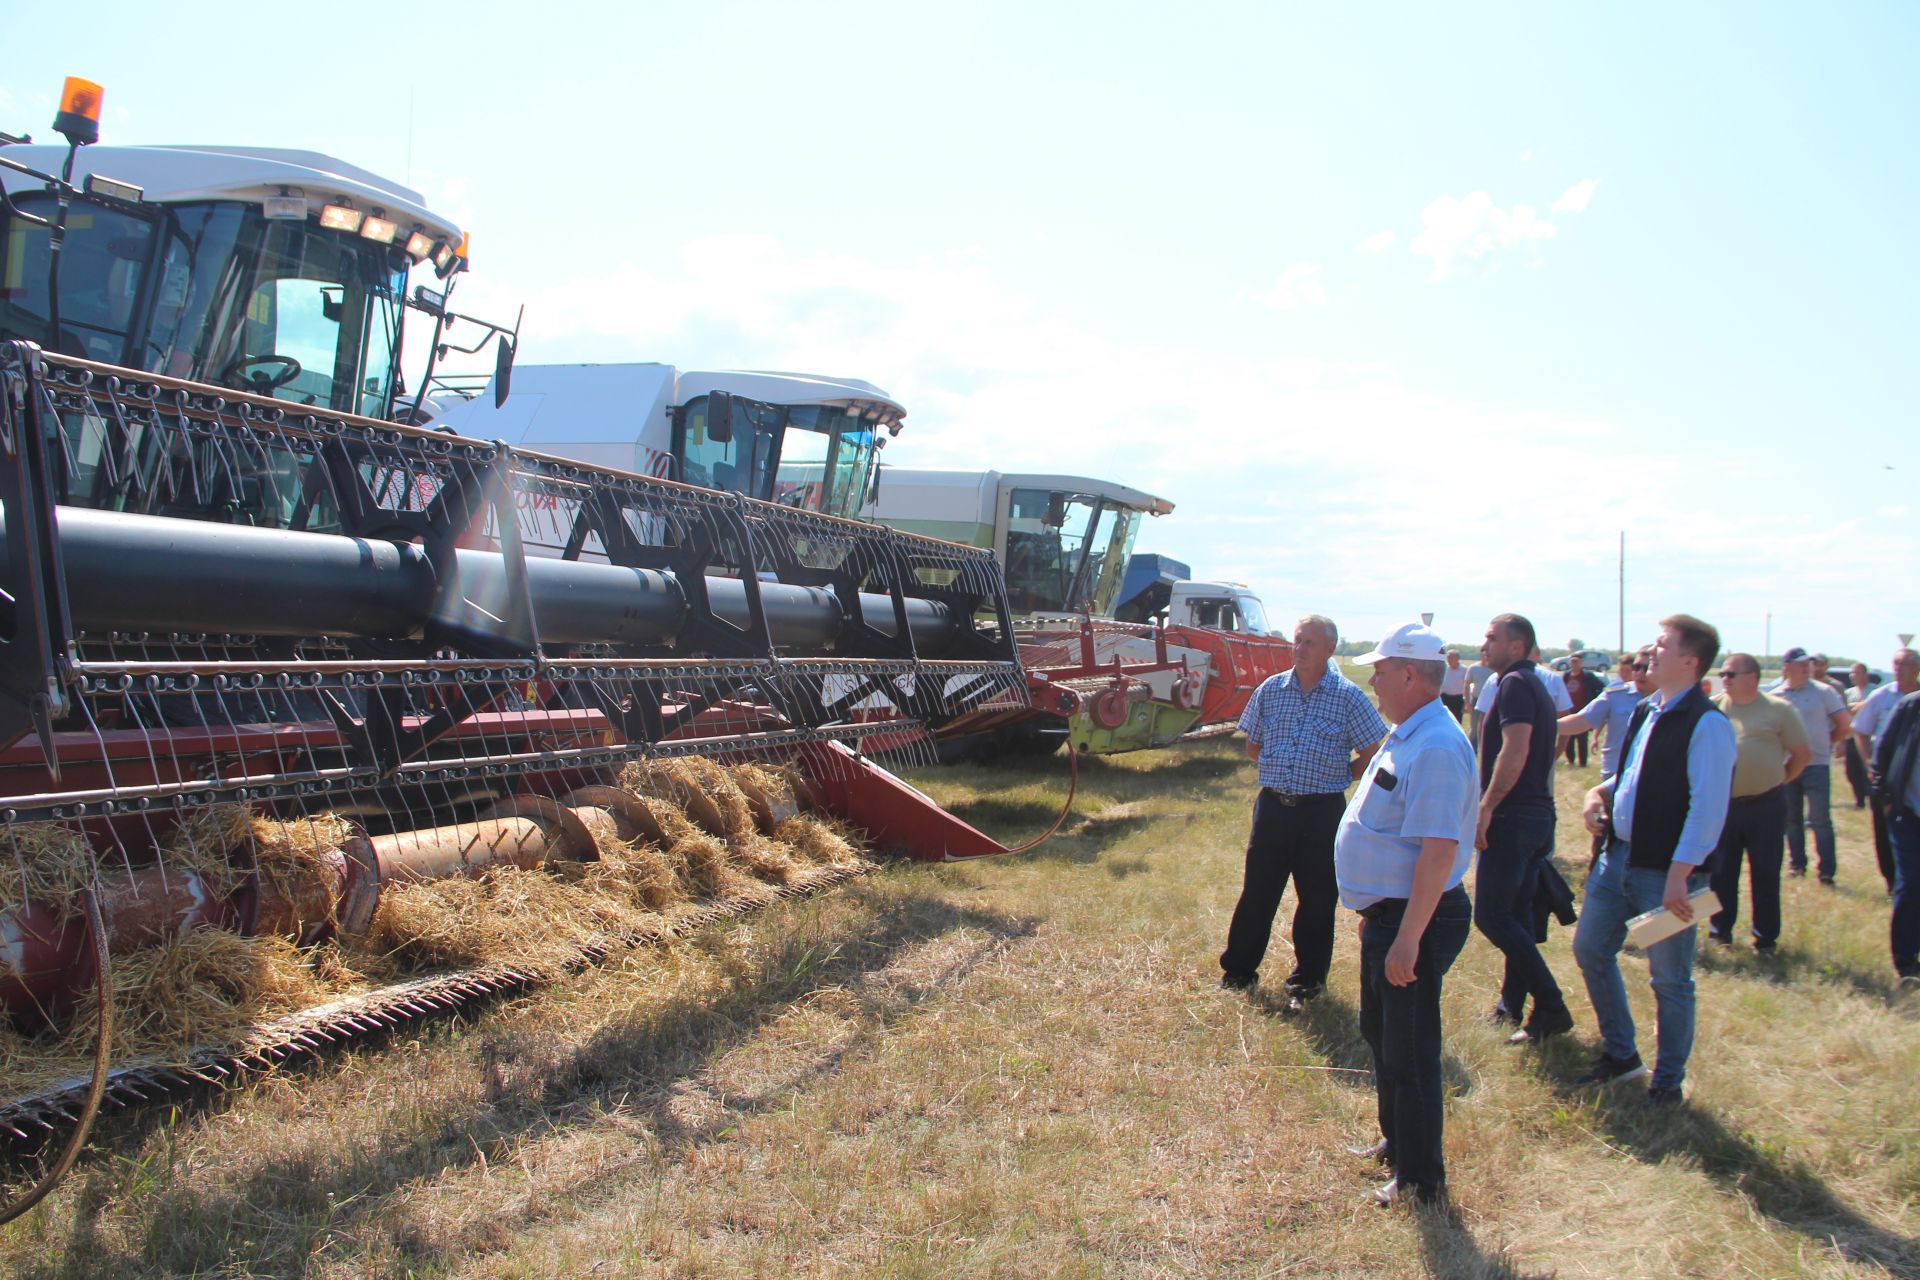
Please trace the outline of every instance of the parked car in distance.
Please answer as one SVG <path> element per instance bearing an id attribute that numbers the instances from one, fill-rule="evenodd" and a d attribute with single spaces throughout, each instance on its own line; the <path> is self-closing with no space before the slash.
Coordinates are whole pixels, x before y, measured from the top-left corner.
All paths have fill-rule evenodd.
<path id="1" fill-rule="evenodd" d="M 1611 679 L 1615 664 L 1615 655 L 1596 649 L 1589 648 L 1576 651 L 1586 669 L 1606 679 Z M 1547 663 L 1551 669 L 1564 673 L 1570 665 L 1569 658 L 1575 655 L 1563 655 L 1552 659 Z"/>

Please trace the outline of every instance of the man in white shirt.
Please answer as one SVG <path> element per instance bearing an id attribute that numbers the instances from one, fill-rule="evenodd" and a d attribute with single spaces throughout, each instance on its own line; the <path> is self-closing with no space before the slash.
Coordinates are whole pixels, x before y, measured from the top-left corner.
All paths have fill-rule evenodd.
<path id="1" fill-rule="evenodd" d="M 1766 691 L 1790 703 L 1803 721 L 1812 755 L 1805 769 L 1786 785 L 1788 874 L 1803 877 L 1807 870 L 1806 830 L 1813 829 L 1820 884 L 1832 888 L 1835 876 L 1835 837 L 1830 815 L 1831 755 L 1848 736 L 1850 720 L 1843 698 L 1830 684 L 1813 676 L 1813 656 L 1806 648 L 1793 646 L 1782 655 L 1783 677 Z"/>
<path id="2" fill-rule="evenodd" d="M 1449 648 L 1445 650 L 1446 667 L 1440 687 L 1440 699 L 1457 724 L 1461 722 L 1465 708 L 1465 697 L 1469 672 L 1460 662 L 1456 649 Z"/>

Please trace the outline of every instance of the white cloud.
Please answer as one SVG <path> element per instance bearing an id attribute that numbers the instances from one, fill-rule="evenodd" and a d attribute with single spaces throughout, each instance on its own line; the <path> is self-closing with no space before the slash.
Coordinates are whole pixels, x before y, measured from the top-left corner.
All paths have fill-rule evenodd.
<path id="1" fill-rule="evenodd" d="M 1296 263 L 1282 272 L 1271 289 L 1256 296 L 1256 300 L 1276 310 L 1298 311 L 1309 305 L 1325 305 L 1326 297 L 1320 278 L 1320 267 L 1316 264 Z"/>
<path id="2" fill-rule="evenodd" d="M 1587 208 L 1597 187 L 1597 180 L 1588 178 L 1582 180 L 1571 187 L 1551 205 L 1552 211 L 1573 214 L 1583 213 Z"/>
<path id="3" fill-rule="evenodd" d="M 1526 247 L 1558 234 L 1553 224 L 1540 217 L 1531 205 L 1521 204 L 1503 210 L 1482 190 L 1458 199 L 1445 195 L 1431 202 L 1423 212 L 1424 230 L 1409 244 L 1410 252 L 1433 259 L 1433 279 L 1442 280 L 1485 262 L 1498 252 Z"/>
<path id="4" fill-rule="evenodd" d="M 1198 574 L 1252 582 L 1277 618 L 1322 610 L 1363 638 L 1431 609 L 1443 636 L 1470 639 L 1493 613 L 1518 608 L 1551 635 L 1613 640 L 1616 530 L 1628 529 L 1627 635 L 1644 638 L 1660 615 L 1684 609 L 1721 624 L 1730 647 L 1757 649 L 1769 607 L 1776 638 L 1791 626 L 1804 641 L 1849 654 L 1911 625 L 1884 583 L 1903 580 L 1911 544 L 1870 534 L 1874 518 L 1778 521 L 1793 479 L 1763 465 L 1731 472 L 1704 441 L 1610 498 L 1603 511 L 1569 519 L 1562 487 L 1511 490 L 1495 505 L 1479 501 L 1487 458 L 1530 476 L 1584 475 L 1648 428 L 1646 421 L 1596 421 L 1570 408 L 1446 397 L 1402 384 L 1375 351 L 1337 351 L 1315 359 L 1284 349 L 1256 362 L 1195 343 L 1135 341 L 1065 314 L 1002 283 L 989 256 L 969 250 L 888 263 L 832 253 L 794 253 L 768 235 L 711 236 L 595 275 L 549 281 L 529 267 L 522 283 L 486 272 L 471 280 L 473 312 L 511 317 L 517 289 L 528 289 L 525 361 L 667 360 L 683 368 L 781 368 L 872 379 L 909 408 L 906 433 L 887 450 L 887 466 L 1050 471 L 1102 476 L 1171 498 L 1175 514 L 1145 523 L 1136 546 L 1190 561 Z M 1705 498 L 1692 478 L 1710 469 L 1739 505 Z M 1778 593 L 1781 580 L 1797 584 L 1791 602 Z M 1317 275 L 1292 277 L 1301 292 Z"/>
<path id="5" fill-rule="evenodd" d="M 1375 254 L 1383 252 L 1391 248 L 1397 239 L 1393 230 L 1384 230 L 1366 238 L 1356 246 L 1356 250 L 1362 253 Z"/>

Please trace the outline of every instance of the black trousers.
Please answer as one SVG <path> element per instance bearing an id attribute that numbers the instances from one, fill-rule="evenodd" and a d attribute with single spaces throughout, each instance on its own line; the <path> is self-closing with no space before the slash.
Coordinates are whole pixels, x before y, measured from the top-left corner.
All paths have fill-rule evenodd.
<path id="1" fill-rule="evenodd" d="M 1729 940 L 1739 917 L 1739 893 L 1743 854 L 1748 866 L 1752 908 L 1751 931 L 1756 947 L 1769 948 L 1777 942 L 1781 926 L 1781 873 L 1786 839 L 1787 805 L 1784 791 L 1778 788 L 1761 797 L 1731 803 L 1713 859 L 1710 884 L 1723 907 L 1709 919 L 1711 934 Z"/>
<path id="2" fill-rule="evenodd" d="M 1263 788 L 1256 801 L 1246 855 L 1243 889 L 1231 921 L 1227 945 L 1219 960 L 1227 978 L 1254 980 L 1269 945 L 1273 922 L 1289 879 L 1293 882 L 1297 901 L 1290 931 L 1295 963 L 1291 978 L 1297 987 L 1314 990 L 1324 985 L 1331 962 L 1338 895 L 1333 860 L 1334 839 L 1344 808 L 1344 793 L 1328 793 L 1291 805 L 1283 804 L 1276 794 Z"/>
<path id="3" fill-rule="evenodd" d="M 1577 747 L 1578 765 L 1583 767 L 1588 764 L 1590 731 L 1568 737 L 1564 746 L 1564 757 L 1570 765 L 1576 763 L 1576 749 Z"/>
<path id="4" fill-rule="evenodd" d="M 1869 771 L 1854 738 L 1849 734 L 1844 745 L 1845 772 L 1853 794 L 1856 808 L 1865 807 L 1869 799 L 1871 791 Z"/>
<path id="5" fill-rule="evenodd" d="M 1398 936 L 1406 902 L 1394 902 L 1365 920 L 1361 946 L 1360 1028 L 1373 1056 L 1378 1121 L 1396 1179 L 1417 1192 L 1434 1192 L 1444 1187 L 1441 998 L 1442 978 L 1462 950 L 1471 929 L 1472 905 L 1464 889 L 1456 886 L 1442 895 L 1420 941 L 1413 984 L 1397 988 L 1386 980 L 1385 959 Z"/>
<path id="6" fill-rule="evenodd" d="M 1464 695 L 1453 694 L 1441 694 L 1441 701 L 1457 723 L 1461 722 L 1465 709 Z"/>
<path id="7" fill-rule="evenodd" d="M 1889 828 L 1887 806 L 1878 799 L 1870 797 L 1873 837 L 1878 864 L 1890 894 L 1895 890 L 1896 872 Z"/>

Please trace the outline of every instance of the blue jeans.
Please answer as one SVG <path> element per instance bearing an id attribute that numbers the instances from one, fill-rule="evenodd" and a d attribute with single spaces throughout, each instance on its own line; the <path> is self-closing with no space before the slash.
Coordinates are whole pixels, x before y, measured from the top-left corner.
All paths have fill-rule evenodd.
<path id="1" fill-rule="evenodd" d="M 1479 853 L 1474 882 L 1474 922 L 1485 937 L 1503 953 L 1506 960 L 1501 999 L 1508 1015 L 1520 1019 L 1528 995 L 1534 998 L 1536 1011 L 1564 1008 L 1564 998 L 1550 969 L 1537 947 L 1534 905 L 1541 865 L 1553 853 L 1555 814 L 1551 808 L 1518 807 L 1509 805 L 1496 810 L 1489 824 L 1486 848 Z"/>
<path id="2" fill-rule="evenodd" d="M 1920 816 L 1897 800 L 1888 803 L 1888 826 L 1895 867 L 1895 883 L 1890 931 L 1892 952 L 1896 970 L 1903 976 L 1920 976 Z"/>
<path id="3" fill-rule="evenodd" d="M 1404 987 L 1392 985 L 1385 976 L 1385 960 L 1398 936 L 1405 903 L 1394 904 L 1365 922 L 1361 945 L 1360 1028 L 1373 1056 L 1379 1125 L 1397 1181 L 1417 1190 L 1432 1191 L 1444 1187 L 1441 981 L 1465 944 L 1471 928 L 1472 906 L 1464 889 L 1457 886 L 1443 893 L 1420 939 L 1414 982 Z"/>
<path id="4" fill-rule="evenodd" d="M 1637 1054 L 1635 1028 L 1618 961 L 1630 918 L 1662 906 L 1667 876 L 1664 870 L 1630 867 L 1628 844 L 1614 839 L 1600 857 L 1588 879 L 1573 946 L 1602 1035 L 1604 1052 L 1613 1059 L 1629 1059 Z M 1657 1009 L 1658 1048 L 1651 1086 L 1676 1089 L 1683 1081 L 1695 1031 L 1695 988 L 1692 973 L 1698 930 L 1690 927 L 1646 950 Z M 1687 881 L 1690 894 L 1706 886 L 1707 876 L 1695 874 Z"/>
<path id="5" fill-rule="evenodd" d="M 1836 871 L 1834 831 L 1830 814 L 1831 767 L 1811 764 L 1793 781 L 1785 784 L 1787 800 L 1787 839 L 1789 867 L 1803 873 L 1808 865 L 1806 853 L 1806 828 L 1810 826 L 1814 832 L 1819 880 L 1832 882 Z"/>

